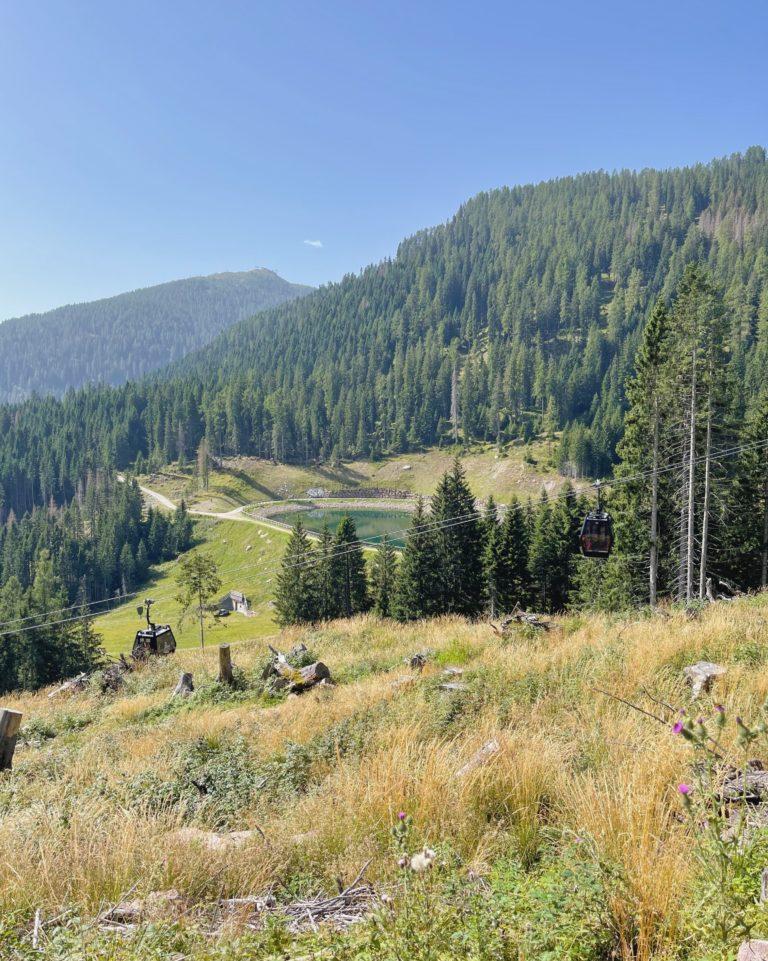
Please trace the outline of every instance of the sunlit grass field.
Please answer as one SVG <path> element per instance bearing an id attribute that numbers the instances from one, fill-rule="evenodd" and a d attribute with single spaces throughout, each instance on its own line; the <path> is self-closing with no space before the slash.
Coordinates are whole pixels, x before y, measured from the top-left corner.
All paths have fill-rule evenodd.
<path id="1" fill-rule="evenodd" d="M 210 643 L 256 638 L 274 632 L 273 610 L 271 606 L 276 576 L 288 534 L 274 528 L 248 521 L 226 521 L 199 517 L 195 522 L 196 548 L 210 554 L 218 564 L 222 583 L 221 596 L 233 589 L 243 591 L 248 597 L 255 615 L 251 618 L 236 613 L 220 620 L 206 632 Z M 145 621 L 137 615 L 136 607 L 148 596 L 156 600 L 151 615 L 157 623 L 171 623 L 179 647 L 200 646 L 198 625 L 193 619 L 179 627 L 180 607 L 174 597 L 178 593 L 175 571 L 178 562 L 171 561 L 154 568 L 152 580 L 141 588 L 141 595 L 96 620 L 96 628 L 103 636 L 106 650 L 111 654 L 130 651 L 136 631 Z"/>
<path id="2" fill-rule="evenodd" d="M 732 956 L 708 953 L 697 923 L 706 907 L 697 885 L 698 863 L 676 785 L 692 777 L 692 757 L 682 737 L 599 690 L 658 711 L 657 700 L 709 717 L 720 702 L 729 715 L 755 719 L 767 694 L 768 595 L 707 608 L 696 620 L 674 611 L 618 617 L 582 615 L 556 618 L 549 633 L 519 629 L 502 641 L 486 624 L 451 618 L 405 626 L 369 617 L 284 633 L 275 643 L 282 651 L 301 641 L 330 668 L 336 685 L 289 697 L 265 694 L 261 681 L 265 641 L 240 641 L 232 649 L 242 685 L 232 692 L 216 683 L 217 651 L 189 648 L 135 670 L 118 695 L 101 695 L 96 688 L 73 696 L 15 695 L 6 704 L 25 713 L 13 774 L 0 780 L 0 919 L 30 932 L 36 909 L 99 948 L 87 957 L 125 961 L 153 959 L 339 958 L 474 958 L 654 961 Z M 239 921 L 216 927 L 218 900 L 271 891 L 285 903 L 313 892 L 334 892 L 371 860 L 366 876 L 378 891 L 391 892 L 397 906 L 407 903 L 392 832 L 400 811 L 413 820 L 408 844 L 438 852 L 434 878 L 406 909 L 402 943 L 392 945 L 364 923 L 343 934 L 307 925 L 303 934 L 249 942 Z M 114 936 L 89 921 L 108 905 L 172 888 L 184 910 L 178 920 Z M 244 845 L 214 853 L 174 833 L 183 825 L 217 831 L 258 829 Z M 681 668 L 703 658 L 727 668 L 712 692 L 693 703 Z M 498 920 L 462 953 L 450 937 L 471 938 L 475 920 L 497 898 Z M 170 699 L 180 670 L 192 671 L 197 690 L 189 700 Z M 80 958 L 61 938 L 26 957 Z M 498 745 L 492 760 L 461 774 L 461 768 L 491 739 Z M 251 529 L 221 525 L 229 554 L 236 536 L 244 547 Z M 423 673 L 413 672 L 405 662 L 416 650 L 429 652 Z M 719 739 L 729 758 L 738 754 L 731 724 Z M 442 689 L 446 667 L 459 671 L 460 690 Z M 511 947 L 504 955 L 491 948 L 500 930 Z M 410 944 L 422 945 L 421 954 L 401 953 Z M 423 946 L 421 928 L 435 941 Z"/>

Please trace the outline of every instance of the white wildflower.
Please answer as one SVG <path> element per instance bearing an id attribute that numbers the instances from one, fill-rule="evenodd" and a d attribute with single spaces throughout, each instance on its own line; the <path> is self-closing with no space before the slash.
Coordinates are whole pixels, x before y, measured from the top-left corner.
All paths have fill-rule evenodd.
<path id="1" fill-rule="evenodd" d="M 411 870 L 415 872 L 421 872 L 427 869 L 431 868 L 436 856 L 435 852 L 427 847 L 412 856 L 410 863 Z"/>

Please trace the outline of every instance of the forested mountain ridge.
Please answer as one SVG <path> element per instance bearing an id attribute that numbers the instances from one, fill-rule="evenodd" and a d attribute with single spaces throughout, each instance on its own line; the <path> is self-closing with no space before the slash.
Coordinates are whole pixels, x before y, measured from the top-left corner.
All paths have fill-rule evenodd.
<path id="1" fill-rule="evenodd" d="M 690 261 L 706 264 L 735 318 L 729 351 L 733 363 L 753 386 L 755 373 L 749 371 L 760 311 L 768 314 L 768 167 L 762 147 L 744 154 L 681 170 L 589 174 L 482 194 L 467 202 L 449 222 L 403 241 L 395 257 L 259 319 L 238 324 L 176 368 L 184 378 L 207 385 L 209 440 L 224 451 L 246 450 L 284 460 L 364 455 L 407 450 L 453 438 L 506 440 L 548 428 L 566 428 L 563 456 L 575 474 L 608 471 L 621 430 L 624 382 L 631 372 L 640 330 L 656 297 L 670 295 Z M 157 434 L 147 448 L 174 444 Z"/>
<path id="2" fill-rule="evenodd" d="M 764 149 L 758 147 L 709 164 L 674 170 L 591 174 L 482 194 L 465 204 L 450 222 L 403 241 L 395 258 L 233 327 L 209 346 L 159 375 L 115 389 L 93 386 L 58 401 L 48 398 L 0 409 L 0 485 L 5 493 L 5 508 L 21 513 L 36 504 L 68 501 L 88 469 L 190 458 L 204 437 L 215 453 L 248 453 L 292 461 L 374 455 L 459 440 L 521 438 L 543 430 L 562 429 L 561 460 L 566 473 L 601 473 L 610 469 L 624 416 L 624 390 L 645 320 L 658 295 L 669 296 L 691 261 L 702 263 L 723 292 L 731 322 L 726 354 L 744 399 L 765 376 L 768 330 L 768 166 Z"/>
<path id="3" fill-rule="evenodd" d="M 45 313 L 27 315 L 0 323 L 0 401 L 20 401 L 32 393 L 61 395 L 69 388 L 95 382 L 118 385 L 173 362 L 205 344 L 234 322 L 309 292 L 312 288 L 287 282 L 272 271 L 263 268 L 240 272 L 229 272 L 174 281 L 91 302 L 59 307 Z"/>

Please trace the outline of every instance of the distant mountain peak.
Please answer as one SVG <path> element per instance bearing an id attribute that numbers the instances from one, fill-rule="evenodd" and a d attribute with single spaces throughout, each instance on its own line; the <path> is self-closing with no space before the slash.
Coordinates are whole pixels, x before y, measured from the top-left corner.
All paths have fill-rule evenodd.
<path id="1" fill-rule="evenodd" d="M 289 283 L 268 267 L 255 267 L 245 271 L 229 271 L 169 281 L 90 302 L 63 306 L 46 312 L 12 318 L 0 324 L 0 401 L 20 401 L 32 393 L 60 395 L 70 388 L 96 382 L 116 385 L 139 377 L 179 359 L 205 345 L 230 326 L 265 309 L 277 306 L 312 291 L 311 287 Z M 44 348 L 55 343 L 55 353 Z"/>

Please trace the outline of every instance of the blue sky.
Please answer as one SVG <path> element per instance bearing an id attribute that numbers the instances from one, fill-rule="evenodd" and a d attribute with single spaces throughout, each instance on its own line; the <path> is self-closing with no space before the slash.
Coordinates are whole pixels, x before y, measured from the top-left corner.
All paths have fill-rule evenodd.
<path id="1" fill-rule="evenodd" d="M 0 0 L 0 319 L 195 274 L 269 266 L 290 280 L 320 284 L 394 253 L 401 237 L 448 218 L 463 201 L 484 188 L 544 179 L 587 169 L 679 165 L 768 143 L 768 3 L 749 0 L 739 2 L 489 2 L 229 2 Z"/>

